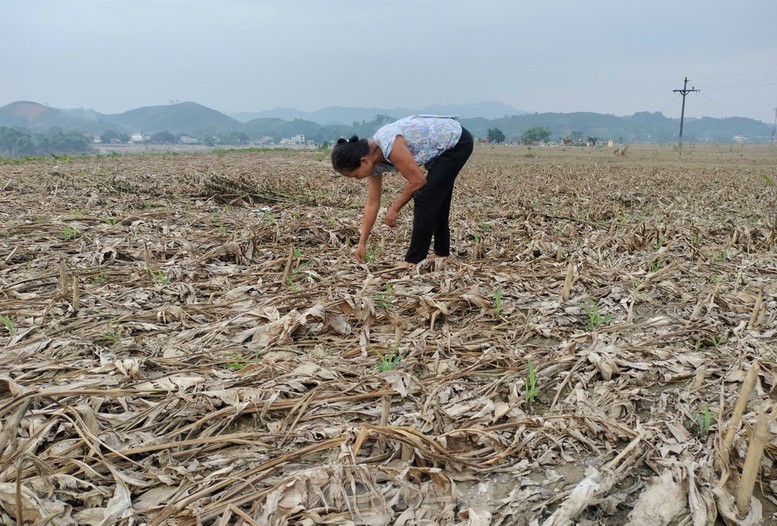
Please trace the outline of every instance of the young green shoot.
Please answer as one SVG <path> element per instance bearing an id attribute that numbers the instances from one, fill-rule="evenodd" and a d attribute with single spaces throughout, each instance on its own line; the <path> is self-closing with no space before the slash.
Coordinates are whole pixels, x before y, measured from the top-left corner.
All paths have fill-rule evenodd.
<path id="1" fill-rule="evenodd" d="M 707 404 L 705 403 L 702 410 L 701 414 L 697 415 L 698 433 L 700 437 L 706 435 L 710 432 L 712 421 L 712 414 Z"/>
<path id="2" fill-rule="evenodd" d="M 15 326 L 13 322 L 9 317 L 2 315 L 0 315 L 0 320 L 11 337 L 13 337 L 15 333 Z"/>
<path id="3" fill-rule="evenodd" d="M 228 361 L 226 367 L 231 370 L 238 371 L 244 368 L 247 364 L 247 360 L 243 357 L 238 354 L 234 353 L 230 353 L 226 356 L 232 360 Z"/>
<path id="4" fill-rule="evenodd" d="M 610 322 L 613 316 L 609 314 L 602 316 L 597 303 L 590 299 L 589 302 L 585 307 L 586 312 L 588 316 L 588 321 L 586 327 L 591 331 L 598 330 L 603 325 Z"/>
<path id="5" fill-rule="evenodd" d="M 397 342 L 390 352 L 384 355 L 376 349 L 372 348 L 378 358 L 377 368 L 382 372 L 392 371 L 397 365 L 401 359 L 401 356 L 398 352 L 399 342 Z"/>
<path id="6" fill-rule="evenodd" d="M 502 301 L 502 291 L 501 287 L 496 287 L 493 292 L 493 296 L 495 307 L 495 311 L 496 317 L 501 317 Z"/>
<path id="7" fill-rule="evenodd" d="M 376 294 L 375 299 L 379 307 L 383 309 L 387 310 L 391 308 L 395 298 L 392 293 L 392 287 L 390 282 L 383 293 Z"/>
<path id="8" fill-rule="evenodd" d="M 67 225 L 62 234 L 61 233 L 61 238 L 66 241 L 74 239 L 78 236 L 79 232 L 77 228 L 71 225 Z"/>
<path id="9" fill-rule="evenodd" d="M 155 271 L 147 267 L 147 271 L 152 281 L 156 285 L 167 285 L 171 282 L 171 278 L 166 275 L 162 270 Z"/>
<path id="10" fill-rule="evenodd" d="M 525 397 L 526 401 L 530 403 L 534 402 L 536 397 L 539 393 L 537 386 L 537 380 L 534 368 L 534 363 L 530 360 L 528 360 L 528 371 L 526 381 L 526 390 Z"/>
<path id="11" fill-rule="evenodd" d="M 368 246 L 367 251 L 364 256 L 365 262 L 369 262 L 375 260 L 382 252 L 382 248 L 378 247 Z"/>
<path id="12" fill-rule="evenodd" d="M 120 325 L 116 327 L 112 324 L 110 324 L 107 332 L 103 335 L 104 339 L 113 344 L 118 343 L 123 335 L 124 330 L 124 326 Z"/>
<path id="13" fill-rule="evenodd" d="M 728 335 L 726 332 L 723 333 L 719 335 L 714 335 L 710 337 L 710 342 L 717 351 L 721 345 L 727 341 Z"/>
<path id="14" fill-rule="evenodd" d="M 293 270 L 287 278 L 287 283 L 292 289 L 296 293 L 300 291 L 300 288 L 298 282 L 300 280 L 306 275 L 303 270 L 312 260 L 308 260 L 299 267 Z M 294 249 L 293 253 L 295 258 L 299 260 L 301 256 L 301 251 L 298 249 Z"/>

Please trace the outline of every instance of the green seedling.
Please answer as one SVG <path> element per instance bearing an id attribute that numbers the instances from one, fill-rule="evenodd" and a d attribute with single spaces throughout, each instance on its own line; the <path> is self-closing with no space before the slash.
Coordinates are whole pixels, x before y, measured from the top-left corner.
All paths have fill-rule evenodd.
<path id="1" fill-rule="evenodd" d="M 377 247 L 369 246 L 365 255 L 364 256 L 365 262 L 369 262 L 375 260 L 382 252 L 382 247 Z"/>
<path id="2" fill-rule="evenodd" d="M 610 322 L 613 316 L 609 314 L 602 316 L 597 303 L 592 300 L 589 300 L 589 304 L 584 307 L 588 316 L 587 328 L 592 331 L 597 330 L 603 325 Z"/>
<path id="3" fill-rule="evenodd" d="M 382 372 L 390 371 L 394 369 L 401 359 L 401 356 L 398 352 L 399 343 L 398 341 L 389 354 L 384 355 L 376 349 L 372 348 L 378 358 L 378 369 Z"/>
<path id="4" fill-rule="evenodd" d="M 308 260 L 301 265 L 297 268 L 293 270 L 286 280 L 287 284 L 291 287 L 294 292 L 299 292 L 300 288 L 297 282 L 305 276 L 303 269 L 312 261 Z M 299 260 L 301 256 L 299 249 L 294 249 L 293 254 L 295 258 Z"/>
<path id="5" fill-rule="evenodd" d="M 15 326 L 13 322 L 10 318 L 3 315 L 0 315 L 0 322 L 2 322 L 10 336 L 13 337 L 15 333 Z"/>
<path id="6" fill-rule="evenodd" d="M 155 271 L 147 267 L 147 271 L 153 283 L 157 285 L 166 285 L 170 283 L 171 279 L 161 270 Z"/>
<path id="7" fill-rule="evenodd" d="M 124 330 L 124 326 L 121 325 L 117 328 L 110 324 L 107 332 L 103 335 L 104 339 L 113 344 L 119 342 L 123 334 Z"/>
<path id="8" fill-rule="evenodd" d="M 232 360 L 227 363 L 226 367 L 231 370 L 236 371 L 243 369 L 247 365 L 247 360 L 243 357 L 238 354 L 231 353 L 226 356 Z"/>
<path id="9" fill-rule="evenodd" d="M 79 232 L 77 228 L 71 225 L 67 225 L 65 229 L 61 235 L 61 238 L 66 241 L 74 239 L 78 237 Z"/>
<path id="10" fill-rule="evenodd" d="M 391 284 L 388 284 L 384 293 L 376 294 L 375 299 L 379 307 L 387 310 L 391 308 L 395 299 L 392 293 L 392 289 Z"/>
<path id="11" fill-rule="evenodd" d="M 295 271 L 292 275 L 287 278 L 287 283 L 296 294 L 300 291 L 300 288 L 296 281 L 296 273 Z"/>
<path id="12" fill-rule="evenodd" d="M 534 402 L 536 397 L 539 393 L 537 386 L 537 380 L 534 368 L 534 363 L 530 360 L 528 360 L 528 371 L 526 381 L 526 393 L 525 395 L 526 401 L 530 403 Z"/>
<path id="13" fill-rule="evenodd" d="M 493 296 L 495 307 L 495 313 L 497 317 L 501 317 L 502 299 L 502 289 L 499 287 L 493 291 Z"/>
<path id="14" fill-rule="evenodd" d="M 618 222 L 623 224 L 628 223 L 628 215 L 624 206 L 622 204 L 618 209 L 617 214 L 617 218 Z"/>
<path id="15" fill-rule="evenodd" d="M 703 436 L 710 432 L 712 420 L 712 414 L 707 404 L 704 404 L 701 414 L 697 415 L 696 419 L 698 424 L 698 435 Z"/>
<path id="16" fill-rule="evenodd" d="M 118 223 L 119 218 L 117 217 L 112 217 L 111 216 L 103 218 L 103 222 L 109 225 L 114 226 Z"/>
<path id="17" fill-rule="evenodd" d="M 105 274 L 101 273 L 92 279 L 92 283 L 96 285 L 100 285 L 106 282 L 108 278 Z"/>
<path id="18" fill-rule="evenodd" d="M 717 351 L 719 349 L 720 345 L 721 345 L 727 341 L 727 333 L 724 333 L 720 335 L 715 335 L 710 337 L 710 342 L 714 347 Z"/>

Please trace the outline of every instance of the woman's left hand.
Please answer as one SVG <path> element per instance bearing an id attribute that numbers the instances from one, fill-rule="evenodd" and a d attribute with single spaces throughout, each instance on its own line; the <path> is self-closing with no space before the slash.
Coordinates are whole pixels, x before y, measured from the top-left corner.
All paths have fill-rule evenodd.
<path id="1" fill-rule="evenodd" d="M 398 215 L 398 211 L 392 206 L 388 208 L 385 217 L 385 223 L 389 226 L 395 228 Z"/>

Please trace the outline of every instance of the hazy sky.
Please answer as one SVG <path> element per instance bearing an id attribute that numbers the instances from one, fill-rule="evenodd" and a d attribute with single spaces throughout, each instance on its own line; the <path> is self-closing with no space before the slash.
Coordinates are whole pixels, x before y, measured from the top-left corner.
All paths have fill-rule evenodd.
<path id="1" fill-rule="evenodd" d="M 594 1 L 572 0 L 393 0 L 389 2 L 367 0 L 0 0 L 0 106 L 19 100 L 31 100 L 59 108 L 91 108 L 103 113 L 118 113 L 144 106 L 168 104 L 171 100 L 192 101 L 226 113 L 263 111 L 281 106 L 313 111 L 330 105 L 390 108 L 500 100 L 520 110 L 543 112 L 588 111 L 628 116 L 638 111 L 659 111 L 670 117 L 680 117 L 681 96 L 671 90 L 682 88 L 685 75 L 700 92 L 687 95 L 686 116 L 745 116 L 773 124 L 777 100 L 777 0 Z"/>

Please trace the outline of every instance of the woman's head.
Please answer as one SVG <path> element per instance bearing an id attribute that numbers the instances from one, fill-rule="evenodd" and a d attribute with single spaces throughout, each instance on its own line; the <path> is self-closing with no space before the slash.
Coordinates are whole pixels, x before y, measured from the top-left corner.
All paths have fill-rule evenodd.
<path id="1" fill-rule="evenodd" d="M 359 169 L 362 165 L 362 159 L 370 153 L 370 146 L 368 140 L 354 135 L 349 139 L 339 138 L 331 153 L 331 159 L 333 167 L 340 174 L 347 175 Z"/>

